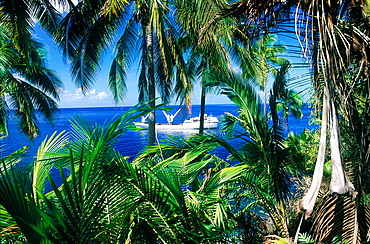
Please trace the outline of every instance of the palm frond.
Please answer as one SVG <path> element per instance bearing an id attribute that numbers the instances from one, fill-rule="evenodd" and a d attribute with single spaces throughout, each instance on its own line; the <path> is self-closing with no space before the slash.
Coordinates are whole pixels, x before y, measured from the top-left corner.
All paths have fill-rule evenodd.
<path id="1" fill-rule="evenodd" d="M 85 93 L 95 81 L 95 74 L 100 68 L 100 64 L 101 54 L 108 49 L 112 41 L 112 37 L 116 31 L 118 26 L 121 21 L 119 18 L 109 19 L 106 15 L 101 15 L 100 8 L 103 7 L 101 2 L 97 5 L 92 6 L 83 2 L 78 2 L 80 3 L 66 15 L 61 22 L 61 27 L 56 35 L 56 39 L 59 43 L 59 47 L 63 50 L 64 56 L 69 58 L 72 63 L 71 73 L 76 83 L 81 89 Z"/>
<path id="2" fill-rule="evenodd" d="M 42 221 L 42 217 L 39 213 L 37 209 L 33 194 L 29 187 L 30 183 L 27 174 L 26 169 L 9 167 L 7 169 L 2 159 L 2 169 L 0 172 L 0 182 L 1 188 L 0 193 L 1 197 L 0 204 L 4 207 L 6 211 L 18 225 L 28 242 L 36 242 L 40 243 L 46 240 L 31 227 L 36 225 L 46 231 L 51 227 L 46 223 Z"/>
<path id="3" fill-rule="evenodd" d="M 32 27 L 31 29 L 32 22 L 30 13 L 28 11 L 28 7 L 26 2 L 22 0 L 11 0 L 13 1 L 2 2 L 1 4 L 2 12 L 1 17 L 2 21 L 11 34 L 11 38 L 15 48 L 23 57 L 28 57 L 35 52 L 32 44 L 33 40 L 31 34 Z"/>
<path id="4" fill-rule="evenodd" d="M 59 91 L 60 93 L 62 87 L 62 83 L 56 73 L 42 66 L 34 65 L 27 65 L 24 69 L 18 68 L 18 72 L 20 72 L 25 78 L 29 83 L 37 87 L 54 98 L 59 100 Z"/>
<path id="5" fill-rule="evenodd" d="M 13 79 L 8 79 L 11 83 L 11 92 L 9 92 L 9 97 L 11 102 L 11 106 L 17 110 L 15 114 L 20 120 L 19 124 L 21 129 L 21 132 L 31 138 L 35 138 L 38 134 L 39 130 L 37 124 L 36 112 L 40 113 L 51 123 L 53 123 L 54 119 L 59 111 L 56 102 L 41 90 L 21 80 L 15 79 L 13 76 Z"/>
<path id="6" fill-rule="evenodd" d="M 262 175 L 258 176 L 252 170 L 248 170 L 246 174 L 241 180 L 249 189 L 257 200 L 261 202 L 263 207 L 268 215 L 270 216 L 278 234 L 284 237 L 289 237 L 289 232 L 286 217 L 284 213 L 284 209 L 278 203 L 279 199 L 273 197 L 268 189 L 270 184 L 268 180 Z M 256 182 L 260 182 L 257 185 Z"/>
<path id="7" fill-rule="evenodd" d="M 33 193 L 36 197 L 38 191 L 44 192 L 45 186 L 45 181 L 47 178 L 50 171 L 53 166 L 52 162 L 54 161 L 53 156 L 62 150 L 62 148 L 66 146 L 68 138 L 68 136 L 64 131 L 58 134 L 55 131 L 49 138 L 47 137 L 43 140 L 38 149 L 35 162 L 34 161 L 32 176 L 33 178 L 32 183 Z"/>
<path id="8" fill-rule="evenodd" d="M 34 17 L 38 20 L 41 27 L 45 29 L 48 33 L 52 34 L 52 35 L 56 33 L 59 24 L 62 16 L 61 15 L 50 1 L 40 0 L 36 0 L 38 1 L 34 1 L 29 5 Z"/>
<path id="9" fill-rule="evenodd" d="M 59 169 L 61 179 L 63 184 L 60 190 L 53 179 L 49 175 L 49 181 L 51 185 L 60 209 L 56 208 L 54 204 L 54 199 L 48 199 L 42 192 L 40 194 L 43 200 L 51 212 L 54 219 L 48 218 L 44 219 L 50 223 L 57 235 L 53 237 L 57 239 L 62 238 L 69 242 L 85 242 L 96 238 L 102 227 L 101 221 L 104 216 L 104 211 L 106 203 L 105 197 L 107 189 L 101 185 L 104 185 L 102 177 L 99 170 L 91 170 L 90 162 L 82 163 L 85 159 L 83 155 L 78 164 L 78 168 L 76 172 L 73 163 L 73 155 L 71 155 L 70 173 L 74 171 L 68 181 L 61 166 Z M 87 184 L 87 177 L 91 185 Z M 81 173 L 86 169 L 86 174 Z M 87 160 L 89 152 L 85 156 Z"/>
<path id="10" fill-rule="evenodd" d="M 25 146 L 20 149 L 5 156 L 1 158 L 2 161 L 1 170 L 5 171 L 8 170 L 13 167 L 21 161 L 25 156 L 26 150 L 27 152 L 28 147 Z M 1 147 L 0 150 L 2 150 Z M 2 146 L 4 146 L 3 144 Z"/>
<path id="11" fill-rule="evenodd" d="M 315 210 L 314 219 L 313 229 L 315 236 L 316 241 L 337 243 L 341 243 L 346 241 L 351 242 L 356 241 L 353 243 L 360 243 L 360 239 L 355 237 L 359 234 L 353 231 L 356 224 L 356 217 L 355 202 L 348 197 L 344 196 L 334 196 L 326 195 L 320 202 L 317 206 L 317 209 Z M 338 236 L 340 240 L 337 239 Z"/>
<path id="12" fill-rule="evenodd" d="M 36 137 L 38 133 L 37 120 L 34 114 L 38 110 L 43 117 L 52 123 L 57 114 L 58 110 L 57 105 L 54 99 L 58 99 L 61 86 L 61 81 L 52 70 L 47 68 L 45 60 L 44 48 L 42 44 L 32 39 L 26 44 L 31 51 L 24 49 L 25 53 L 17 49 L 11 28 L 4 23 L 1 25 L 2 33 L 1 41 L 2 45 L 1 52 L 4 56 L 1 62 L 1 78 L 5 81 L 1 93 L 1 98 L 4 99 L 7 95 L 8 101 L 3 100 L 1 108 L 2 112 L 3 127 L 3 131 L 7 131 L 7 121 L 6 117 L 8 107 L 17 110 L 16 114 L 20 119 L 20 123 L 21 131 L 30 138 Z"/>
<path id="13" fill-rule="evenodd" d="M 123 101 L 123 96 L 126 90 L 126 86 L 125 82 L 126 78 L 126 69 L 131 66 L 135 56 L 134 54 L 137 49 L 138 37 L 138 27 L 136 21 L 130 20 L 127 24 L 125 29 L 122 35 L 118 41 L 115 47 L 115 57 L 113 61 L 110 69 L 109 78 L 109 82 L 108 82 L 110 90 L 111 91 L 116 102 Z"/>
<path id="14" fill-rule="evenodd" d="M 101 13 L 105 16 L 107 16 L 111 19 L 115 17 L 120 16 L 126 11 L 127 11 L 127 6 L 129 3 L 129 1 L 123 0 L 125 1 L 117 0 L 107 0 L 109 1 L 105 1 L 104 5 L 102 8 L 103 12 Z"/>

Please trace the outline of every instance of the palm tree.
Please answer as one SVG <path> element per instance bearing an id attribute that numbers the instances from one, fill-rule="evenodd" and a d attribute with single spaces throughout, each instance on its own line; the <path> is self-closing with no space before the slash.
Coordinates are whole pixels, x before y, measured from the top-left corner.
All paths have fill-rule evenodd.
<path id="1" fill-rule="evenodd" d="M 304 103 L 300 94 L 289 88 L 288 82 L 295 82 L 294 78 L 290 80 L 286 79 L 291 68 L 291 63 L 286 60 L 283 63 L 283 59 L 279 61 L 282 63 L 280 69 L 273 68 L 271 71 L 275 79 L 274 85 L 273 87 L 275 96 L 276 110 L 277 113 L 282 112 L 281 120 L 285 120 L 286 125 L 286 129 L 289 130 L 288 117 L 289 114 L 292 113 L 294 118 L 299 119 L 303 116 L 301 109 L 304 105 Z"/>
<path id="2" fill-rule="evenodd" d="M 193 7 L 183 8 L 179 7 L 181 13 L 179 18 L 189 33 L 196 33 L 194 39 L 195 43 L 193 52 L 201 59 L 199 73 L 201 77 L 201 120 L 200 125 L 203 125 L 206 94 L 207 88 L 219 86 L 221 82 L 215 82 L 210 80 L 212 76 L 223 75 L 230 72 L 230 67 L 234 65 L 238 66 L 244 71 L 243 76 L 247 79 L 253 78 L 261 87 L 265 94 L 264 98 L 265 110 L 266 112 L 267 96 L 267 81 L 268 75 L 273 69 L 273 65 L 281 65 L 288 60 L 277 56 L 285 51 L 285 47 L 277 43 L 275 37 L 271 35 L 264 35 L 256 41 L 246 35 L 242 34 L 241 27 L 235 19 L 223 14 L 223 8 L 226 1 L 205 1 L 194 6 L 186 1 L 180 1 L 184 5 Z M 201 126 L 199 133 L 204 132 Z M 204 13 L 206 8 L 206 15 Z"/>
<path id="3" fill-rule="evenodd" d="M 360 7 L 355 3 L 350 1 L 332 6 L 330 2 L 324 2 L 321 8 L 315 8 L 315 13 L 319 18 L 311 23 L 317 28 L 317 38 L 314 42 L 320 46 L 315 57 L 317 85 L 318 91 L 322 91 L 323 121 L 321 126 L 329 128 L 329 138 L 332 169 L 330 188 L 330 193 L 335 193 L 332 197 L 324 198 L 324 203 L 319 205 L 316 223 L 321 224 L 332 211 L 326 211 L 334 204 L 345 202 L 350 203 L 350 198 L 342 197 L 344 193 L 356 198 L 356 205 L 348 204 L 348 209 L 344 208 L 338 209 L 339 213 L 334 216 L 337 220 L 342 219 L 348 223 L 342 227 L 336 225 L 332 226 L 325 225 L 320 227 L 329 231 L 330 235 L 322 235 L 316 228 L 317 239 L 324 241 L 331 240 L 340 231 L 344 231 L 342 237 L 354 243 L 368 238 L 369 221 L 367 217 L 360 221 L 360 213 L 368 208 L 367 204 L 362 204 L 364 195 L 364 186 L 359 182 L 367 182 L 367 177 L 357 170 L 368 164 L 367 153 L 363 149 L 364 143 L 368 145 L 368 133 L 362 134 L 361 138 L 356 139 L 358 149 L 352 148 L 353 152 L 358 152 L 356 157 L 350 158 L 356 162 L 347 166 L 344 164 L 345 154 L 341 149 L 341 135 L 346 127 L 345 124 L 355 122 L 359 128 L 349 130 L 355 134 L 368 127 L 368 123 L 363 121 L 357 117 L 361 112 L 354 106 L 357 95 L 350 87 L 354 84 L 347 77 L 355 70 L 364 64 L 368 65 L 368 55 L 351 56 L 360 48 L 362 52 L 366 52 L 366 48 L 361 44 L 369 33 L 358 29 L 356 25 L 370 25 L 365 16 L 359 15 Z M 315 199 L 312 195 L 317 192 L 321 182 L 319 180 L 311 187 L 316 188 L 316 192 L 310 190 L 300 206 L 303 209 L 312 209 Z M 361 73 L 353 80 L 359 82 L 362 89 L 366 89 L 370 86 L 368 82 L 362 82 Z M 348 122 L 340 126 L 339 114 L 343 114 Z M 321 170 L 314 173 L 314 178 L 319 179 L 322 175 Z M 356 169 L 354 177 L 348 177 L 348 171 Z M 317 160 L 317 168 L 321 167 L 325 160 Z M 325 150 L 323 146 L 320 153 L 325 154 Z M 350 29 L 342 23 L 350 24 Z M 323 134 L 322 142 L 327 139 Z M 332 217 L 331 222 L 337 221 Z M 327 117 L 327 122 L 325 125 L 325 117 Z M 311 198 L 310 202 L 306 201 Z"/>
<path id="4" fill-rule="evenodd" d="M 303 116 L 302 110 L 301 110 L 304 105 L 304 102 L 302 96 L 298 93 L 291 89 L 287 89 L 284 94 L 280 100 L 277 104 L 277 110 L 278 112 L 282 112 L 282 119 L 286 121 L 287 128 L 289 129 L 289 123 L 288 118 L 291 113 L 295 119 L 301 119 Z"/>
<path id="5" fill-rule="evenodd" d="M 20 128 L 21 132 L 31 139 L 34 139 L 39 133 L 36 114 L 42 115 L 49 123 L 53 123 L 54 119 L 58 113 L 58 109 L 56 101 L 59 99 L 59 93 L 61 89 L 61 82 L 56 73 L 47 68 L 46 62 L 45 51 L 42 44 L 33 39 L 31 30 L 24 33 L 24 38 L 19 39 L 19 33 L 15 32 L 19 28 L 28 28 L 19 26 L 14 23 L 10 24 L 7 22 L 12 18 L 21 17 L 22 12 L 13 13 L 9 13 L 8 18 L 5 18 L 7 8 L 3 5 L 2 10 L 0 29 L 0 51 L 1 55 L 0 68 L 0 132 L 7 134 L 7 127 L 8 123 L 9 109 L 15 109 L 14 115 Z"/>
<path id="6" fill-rule="evenodd" d="M 56 39 L 65 56 L 72 61 L 72 74 L 77 84 L 84 91 L 88 90 L 94 82 L 94 74 L 99 68 L 102 53 L 114 42 L 116 36 L 118 36 L 115 48 L 115 54 L 109 75 L 109 87 L 116 102 L 123 102 L 126 86 L 126 72 L 131 64 L 139 59 L 139 76 L 138 80 L 139 94 L 139 103 L 149 102 L 149 107 L 155 107 L 156 90 L 158 90 L 163 101 L 167 102 L 170 98 L 172 82 L 174 77 L 174 67 L 176 67 L 177 76 L 186 81 L 185 63 L 182 58 L 181 49 L 177 46 L 176 41 L 180 35 L 175 21 L 171 16 L 171 12 L 174 7 L 167 1 L 123 1 L 99 1 L 92 5 L 89 1 L 81 1 L 76 5 L 70 4 L 70 10 L 63 19 Z M 155 112 L 149 115 L 149 145 L 154 144 L 155 134 Z"/>
<path id="7" fill-rule="evenodd" d="M 367 182 L 367 176 L 361 173 L 368 163 L 368 151 L 364 150 L 369 143 L 368 123 L 361 119 L 361 115 L 368 118 L 362 111 L 368 111 L 368 107 L 362 103 L 369 100 L 368 96 L 356 95 L 359 90 L 368 91 L 369 83 L 365 77 L 368 72 L 368 48 L 365 44 L 369 35 L 368 6 L 365 1 L 299 1 L 267 1 L 263 3 L 246 1 L 239 1 L 228 8 L 228 13 L 244 20 L 250 26 L 255 25 L 264 31 L 284 29 L 286 27 L 288 14 L 295 17 L 295 30 L 303 48 L 303 54 L 307 55 L 311 51 L 312 63 L 315 76 L 313 80 L 317 83 L 316 95 L 322 103 L 322 127 L 320 145 L 313 181 L 311 188 L 300 204 L 300 208 L 306 211 L 306 218 L 312 213 L 321 184 L 323 165 L 326 158 L 326 131 L 329 127 L 330 150 L 332 167 L 332 178 L 330 186 L 330 192 L 335 194 L 330 201 L 326 198 L 317 210 L 321 221 L 317 222 L 317 241 L 327 242 L 331 240 L 337 235 L 353 243 L 367 239 L 369 226 L 367 217 L 364 221 L 359 221 L 360 212 L 367 212 L 368 206 L 362 202 L 365 191 L 363 182 Z M 355 159 L 356 163 L 344 167 L 343 160 L 344 152 L 341 148 L 339 132 L 348 126 L 340 127 L 339 112 L 349 124 L 356 125 L 350 129 L 357 139 L 357 150 L 352 148 L 358 157 L 351 157 L 351 161 Z M 333 215 L 338 220 L 326 218 L 334 212 L 333 204 L 349 203 L 349 199 L 340 195 L 348 194 L 355 198 L 357 192 L 356 204 L 343 212 L 344 208 L 337 208 L 338 214 Z M 356 169 L 356 175 L 350 178 L 347 172 Z M 344 226 L 330 223 L 344 223 L 349 223 Z M 359 87 L 353 90 L 349 87 Z M 360 96 L 364 100 L 358 100 Z"/>
<path id="8" fill-rule="evenodd" d="M 276 108 L 277 99 L 282 95 L 278 93 L 286 87 L 286 82 L 283 78 L 289 69 L 289 62 L 276 71 L 276 78 L 271 91 L 269 100 L 273 122 L 271 127 L 266 118 L 255 88 L 248 82 L 244 80 L 238 74 L 219 76 L 216 72 L 212 80 L 220 80 L 223 84 L 223 93 L 239 106 L 239 116 L 228 114 L 222 121 L 221 129 L 225 132 L 226 139 L 211 133 L 195 135 L 187 140 L 175 137 L 170 137 L 162 143 L 161 148 L 148 148 L 142 155 L 137 158 L 137 162 L 150 160 L 171 162 L 170 160 L 188 158 L 189 152 L 198 151 L 200 157 L 192 159 L 194 166 L 201 160 L 214 159 L 217 165 L 224 165 L 226 171 L 234 172 L 233 177 L 227 179 L 228 185 L 224 187 L 225 197 L 234 196 L 229 199 L 232 203 L 233 211 L 233 219 L 239 223 L 234 230 L 234 237 L 241 231 L 248 220 L 248 213 L 254 212 L 254 219 L 258 218 L 261 221 L 267 223 L 266 214 L 272 222 L 275 229 L 271 230 L 262 230 L 256 235 L 279 234 L 289 239 L 290 235 L 289 217 L 287 207 L 293 185 L 292 179 L 296 170 L 301 169 L 293 158 L 298 152 L 293 144 L 286 143 L 278 118 Z M 231 153 L 227 160 L 218 158 L 209 152 L 218 147 L 223 147 Z M 195 178 L 190 188 L 199 190 L 202 186 L 199 178 Z M 232 167 L 228 161 L 239 164 Z M 210 169 L 211 175 L 214 169 Z M 249 229 L 244 232 L 253 231 Z M 237 143 L 232 142 L 237 139 Z M 290 149 L 289 145 L 293 145 Z"/>
<path id="9" fill-rule="evenodd" d="M 263 101 L 264 106 L 265 116 L 267 116 L 267 103 L 268 75 L 272 73 L 275 69 L 275 65 L 283 65 L 289 61 L 285 58 L 280 57 L 277 55 L 282 54 L 286 51 L 286 47 L 278 43 L 273 35 L 262 35 L 262 37 L 254 43 L 252 43 L 251 48 L 250 60 L 244 58 L 241 65 L 243 70 L 247 73 L 244 77 L 249 78 L 251 70 L 258 70 L 255 74 L 255 79 L 258 84 L 263 92 L 264 96 Z M 254 64 L 257 68 L 252 67 Z"/>
<path id="10" fill-rule="evenodd" d="M 186 34 L 187 41 L 186 45 L 190 50 L 191 55 L 188 61 L 196 71 L 197 76 L 192 79 L 199 78 L 201 90 L 200 105 L 200 124 L 199 133 L 202 134 L 204 130 L 204 119 L 206 100 L 206 94 L 212 90 L 217 84 L 211 83 L 208 78 L 208 74 L 213 73 L 218 73 L 221 75 L 226 72 L 228 72 L 231 65 L 231 52 L 232 44 L 229 40 L 233 30 L 232 23 L 224 22 L 220 25 L 210 30 L 203 31 L 204 26 L 221 11 L 221 7 L 227 2 L 223 0 L 205 1 L 201 1 L 194 3 L 194 1 L 182 0 L 177 2 L 177 21 L 182 24 L 187 33 Z M 181 85 L 177 87 L 180 92 L 186 88 L 186 85 L 183 89 Z"/>
<path id="11" fill-rule="evenodd" d="M 257 181 L 261 182 L 260 186 L 252 188 L 257 199 L 260 199 L 266 203 L 265 207 L 273 220 L 276 227 L 280 234 L 289 239 L 289 232 L 285 204 L 287 200 L 289 184 L 288 176 L 289 168 L 287 156 L 284 151 L 282 129 L 279 124 L 276 109 L 276 102 L 278 82 L 275 82 L 269 101 L 272 117 L 272 128 L 268 128 L 269 126 L 263 110 L 260 107 L 259 100 L 251 87 L 244 80 L 232 79 L 226 79 L 224 93 L 235 103 L 240 106 L 240 113 L 237 117 L 229 113 L 225 118 L 223 130 L 225 130 L 229 136 L 250 139 L 244 139 L 245 143 L 240 150 L 232 150 L 242 152 L 242 162 L 254 165 L 246 177 L 245 184 L 250 185 Z"/>
<path id="12" fill-rule="evenodd" d="M 229 204 L 221 198 L 221 183 L 239 172 L 212 166 L 214 161 L 209 158 L 193 163 L 204 151 L 189 151 L 182 158 L 174 157 L 159 162 L 143 161 L 128 162 L 125 157 L 117 152 L 113 147 L 121 135 L 132 128 L 132 121 L 150 111 L 143 107 L 133 109 L 121 116 L 103 125 L 91 124 L 80 117 L 73 119 L 71 133 L 55 134 L 45 139 L 38 151 L 31 173 L 35 177 L 29 178 L 29 172 L 18 172 L 14 166 L 18 162 L 17 157 L 22 151 L 4 158 L 0 173 L 0 203 L 6 211 L 6 216 L 11 215 L 9 223 L 16 222 L 27 241 L 40 243 L 45 242 L 81 243 L 95 241 L 104 243 L 115 242 L 137 242 L 156 243 L 160 241 L 170 243 L 212 243 L 226 238 L 225 232 L 232 227 L 233 221 L 228 218 Z M 52 167 L 59 168 L 59 182 L 49 174 Z M 202 172 L 213 167 L 214 173 L 201 178 Z M 193 182 L 199 180 L 201 188 L 191 189 Z M 46 178 L 50 184 L 52 191 L 46 192 Z"/>

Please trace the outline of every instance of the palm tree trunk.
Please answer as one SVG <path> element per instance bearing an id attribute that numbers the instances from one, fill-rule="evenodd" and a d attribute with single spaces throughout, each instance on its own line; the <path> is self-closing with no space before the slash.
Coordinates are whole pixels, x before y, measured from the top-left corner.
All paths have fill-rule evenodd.
<path id="1" fill-rule="evenodd" d="M 153 44 L 153 28 L 150 24 L 147 27 L 147 36 L 148 66 L 148 95 L 149 105 L 148 103 L 149 108 L 154 108 L 156 103 L 155 102 L 156 91 L 155 90 L 154 65 Z M 155 111 L 154 111 L 149 114 L 148 119 L 148 126 L 149 124 L 148 132 L 148 146 L 150 146 L 154 145 L 155 141 L 155 128 L 156 120 Z"/>
<path id="2" fill-rule="evenodd" d="M 330 145 L 330 149 L 332 165 L 332 171 L 330 187 L 330 193 L 344 194 L 349 193 L 353 198 L 357 194 L 352 183 L 349 180 L 343 168 L 340 147 L 339 127 L 334 97 L 336 89 L 334 83 L 336 74 L 333 61 L 331 55 L 335 54 L 334 48 L 328 35 L 326 30 L 333 30 L 335 18 L 333 18 L 333 14 L 329 11 L 323 20 L 318 25 L 320 40 L 320 47 L 319 60 L 325 60 L 323 68 L 324 80 L 325 82 L 324 91 L 321 134 L 319 151 L 311 186 L 308 192 L 298 205 L 301 210 L 306 210 L 306 219 L 311 214 L 318 194 L 322 179 L 325 154 L 326 140 L 326 127 L 329 126 Z M 333 8 L 327 8 L 332 10 Z"/>
<path id="3" fill-rule="evenodd" d="M 340 132 L 338 121 L 337 114 L 334 97 L 336 88 L 334 84 L 335 79 L 334 64 L 333 60 L 330 57 L 331 54 L 335 54 L 334 48 L 325 32 L 323 32 L 324 28 L 328 28 L 330 30 L 334 30 L 335 14 L 332 13 L 333 9 L 332 11 L 328 11 L 326 19 L 326 24 L 322 24 L 322 31 L 321 35 L 327 52 L 323 52 L 323 55 L 326 59 L 326 68 L 323 75 L 327 77 L 325 84 L 328 88 L 329 96 L 328 107 L 329 105 L 329 118 L 330 140 L 331 157 L 332 165 L 332 170 L 330 188 L 330 192 L 333 193 L 344 194 L 348 193 L 355 198 L 356 194 L 353 184 L 349 180 L 346 175 L 344 171 L 342 163 L 342 159 L 340 147 Z"/>
<path id="4" fill-rule="evenodd" d="M 200 121 L 199 134 L 203 134 L 204 132 L 204 128 L 205 110 L 206 94 L 206 90 L 204 84 L 204 83 L 202 80 L 201 93 L 201 97 L 200 114 Z"/>

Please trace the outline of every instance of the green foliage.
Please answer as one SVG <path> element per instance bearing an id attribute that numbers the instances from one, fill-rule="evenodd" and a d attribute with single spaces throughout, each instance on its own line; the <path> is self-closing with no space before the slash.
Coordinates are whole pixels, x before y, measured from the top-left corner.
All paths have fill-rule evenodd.
<path id="1" fill-rule="evenodd" d="M 59 99 L 59 93 L 62 85 L 60 80 L 55 73 L 55 72 L 47 68 L 45 57 L 45 51 L 43 45 L 37 41 L 28 33 L 22 33 L 26 35 L 19 39 L 18 33 L 12 28 L 14 23 L 7 25 L 3 15 L 0 15 L 1 20 L 0 29 L 0 54 L 1 58 L 0 65 L 0 133 L 8 134 L 7 128 L 10 109 L 14 109 L 14 114 L 15 120 L 19 127 L 21 132 L 31 139 L 33 139 L 38 135 L 39 131 L 36 114 L 40 115 L 50 123 L 53 123 L 58 114 L 58 110 L 56 101 Z M 21 18 L 21 13 L 13 13 L 15 18 Z M 6 11 L 6 7 L 2 6 L 2 11 Z M 21 30 L 27 27 L 20 26 Z"/>
<path id="2" fill-rule="evenodd" d="M 297 135 L 293 132 L 289 132 L 285 142 L 285 145 L 292 161 L 294 161 L 296 166 L 296 170 L 303 170 L 303 174 L 312 174 L 314 165 L 316 159 L 319 136 L 316 131 L 309 130 L 305 128 L 301 134 Z"/>
<path id="3" fill-rule="evenodd" d="M 315 241 L 308 233 L 299 233 L 299 239 L 298 237 L 299 243 L 306 244 L 314 244 L 314 240 Z"/>
<path id="4" fill-rule="evenodd" d="M 171 136 L 161 147 L 150 147 L 131 163 L 112 148 L 121 135 L 130 129 L 131 120 L 149 111 L 140 108 L 103 125 L 92 125 L 79 116 L 73 119 L 73 132 L 52 135 L 43 142 L 31 167 L 20 167 L 24 149 L 2 158 L 0 178 L 1 227 L 4 241 L 27 241 L 31 243 L 140 242 L 197 243 L 234 242 L 271 235 L 272 242 L 289 243 L 292 235 L 291 224 L 297 222 L 291 208 L 296 192 L 296 181 L 304 174 L 311 175 L 319 138 L 306 130 L 300 135 L 289 134 L 285 137 L 282 124 L 289 114 L 300 117 L 302 104 L 300 94 L 288 89 L 286 75 L 291 65 L 279 56 L 286 49 L 268 34 L 270 27 L 284 27 L 293 6 L 298 6 L 294 15 L 296 32 L 310 33 L 302 43 L 308 49 L 312 48 L 317 100 L 320 107 L 323 86 L 328 90 L 332 113 L 329 122 L 332 131 L 339 131 L 339 127 L 333 122 L 339 115 L 341 136 L 332 141 L 341 143 L 337 154 L 346 179 L 354 183 L 357 196 L 354 200 L 346 196 L 328 195 L 321 192 L 318 205 L 314 213 L 313 238 L 326 243 L 358 242 L 368 240 L 370 212 L 369 201 L 369 84 L 369 1 L 344 1 L 336 3 L 329 1 L 281 1 L 275 2 L 237 1 L 229 5 L 223 1 L 96 1 L 62 2 L 71 9 L 62 17 L 48 1 L 14 1 L 0 1 L 0 88 L 0 133 L 7 133 L 8 108 L 15 108 L 21 131 L 33 139 L 38 133 L 36 110 L 51 123 L 57 112 L 56 102 L 61 85 L 55 74 L 46 68 L 43 47 L 32 37 L 33 18 L 57 40 L 65 56 L 72 64 L 72 75 L 80 88 L 86 92 L 93 83 L 103 53 L 113 41 L 120 26 L 125 26 L 118 41 L 108 84 L 117 102 L 124 98 L 126 71 L 135 58 L 139 57 L 140 70 L 139 75 L 140 101 L 151 101 L 150 105 L 154 110 L 155 82 L 163 100 L 169 99 L 173 79 L 177 82 L 175 89 L 180 100 L 188 102 L 193 87 L 190 81 L 202 73 L 202 83 L 223 86 L 222 93 L 240 107 L 237 115 L 226 114 L 222 122 L 223 136 L 211 134 L 193 136 L 188 140 Z M 209 152 L 220 146 L 226 148 L 230 154 L 228 161 L 218 158 Z M 226 69 L 232 57 L 242 71 L 241 76 Z M 56 182 L 50 175 L 51 169 L 59 170 L 61 182 Z M 269 72 L 276 78 L 268 94 L 267 76 Z M 324 163 L 327 173 L 334 173 L 333 159 Z M 302 234 L 298 236 L 302 243 L 313 243 L 311 236 Z M 262 110 L 255 86 L 264 91 Z M 271 124 L 267 120 L 266 103 L 269 96 Z M 45 193 L 45 185 L 50 183 L 52 190 Z M 184 51 L 189 53 L 188 58 L 182 55 Z M 254 36 L 263 36 L 256 41 Z M 151 120 L 154 129 L 154 116 Z"/>
<path id="5" fill-rule="evenodd" d="M 71 123 L 73 128 L 70 134 L 54 134 L 45 140 L 39 148 L 35 162 L 28 173 L 18 166 L 14 167 L 7 162 L 13 162 L 17 154 L 10 155 L 4 159 L 0 180 L 0 202 L 4 209 L 1 216 L 4 220 L 3 226 L 9 228 L 15 224 L 28 242 L 41 243 L 78 243 L 95 242 L 108 243 L 141 242 L 142 240 L 175 243 L 191 242 L 200 243 L 213 243 L 227 238 L 225 233 L 233 227 L 235 223 L 231 218 L 231 208 L 229 203 L 223 199 L 223 184 L 239 175 L 246 167 L 222 168 L 215 157 L 201 157 L 209 148 L 200 151 L 192 150 L 183 153 L 182 157 L 172 157 L 159 161 L 149 157 L 144 157 L 131 163 L 123 156 L 113 149 L 113 145 L 122 134 L 132 129 L 132 121 L 149 111 L 142 107 L 138 107 L 104 125 L 93 125 L 78 117 Z M 51 168 L 58 169 L 60 182 L 50 176 Z M 46 177 L 52 189 L 50 192 L 45 192 Z M 34 175 L 29 179 L 28 174 Z"/>
<path id="6" fill-rule="evenodd" d="M 157 147 L 148 148 L 136 159 L 137 163 L 144 161 L 150 166 L 154 159 L 157 165 L 168 165 L 185 160 L 191 160 L 192 164 L 185 168 L 198 166 L 207 167 L 202 169 L 204 175 L 211 175 L 215 172 L 235 172 L 221 181 L 225 184 L 223 197 L 229 200 L 232 205 L 233 220 L 237 223 L 234 232 L 230 232 L 231 238 L 241 241 L 253 236 L 258 244 L 266 234 L 277 233 L 283 235 L 289 239 L 288 218 L 296 216 L 286 212 L 296 210 L 287 208 L 289 202 L 294 200 L 291 192 L 294 188 L 293 180 L 295 174 L 299 174 L 307 169 L 306 161 L 300 157 L 304 156 L 308 158 L 309 144 L 313 140 L 308 130 L 298 137 L 291 133 L 288 138 L 284 139 L 275 114 L 275 120 L 273 127 L 269 125 L 260 106 L 253 86 L 236 74 L 231 77 L 225 76 L 221 77 L 224 84 L 223 92 L 235 103 L 240 107 L 237 116 L 228 113 L 222 120 L 222 129 L 225 133 L 226 138 L 210 133 L 202 135 L 195 135 L 186 140 L 178 137 L 169 137 Z M 218 158 L 209 152 L 218 147 L 224 147 L 230 154 L 228 160 L 237 165 L 233 166 L 229 162 Z M 192 190 L 203 189 L 204 182 L 199 176 L 200 171 L 193 175 L 190 184 Z M 214 167 L 206 166 L 205 161 L 213 162 Z M 270 105 L 275 102 L 274 97 L 270 101 Z M 239 143 L 231 143 L 234 139 Z M 297 157 L 301 163 L 296 162 Z"/>

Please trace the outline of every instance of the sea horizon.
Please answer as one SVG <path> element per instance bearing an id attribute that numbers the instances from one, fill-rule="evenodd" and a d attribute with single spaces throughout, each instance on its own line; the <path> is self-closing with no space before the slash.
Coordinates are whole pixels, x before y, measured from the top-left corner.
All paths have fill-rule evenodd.
<path id="1" fill-rule="evenodd" d="M 121 105 L 103 106 L 74 106 L 70 107 L 68 106 L 59 107 L 59 109 L 80 108 L 108 108 L 125 107 L 133 107 L 138 105 L 139 104 L 135 104 L 131 105 Z M 232 105 L 237 106 L 233 103 L 208 103 L 210 104 L 206 104 L 206 106 L 211 105 Z M 165 106 L 172 106 L 170 107 L 176 106 L 178 106 L 183 107 L 187 105 L 172 104 L 169 104 Z M 196 104 L 191 104 L 191 106 L 200 106 L 200 104 L 198 103 Z M 157 105 L 160 104 L 159 102 Z"/>
<path id="2" fill-rule="evenodd" d="M 70 121 L 73 116 L 78 115 L 83 117 L 92 123 L 103 124 L 121 115 L 132 107 L 128 105 L 127 106 L 101 107 L 80 107 L 60 108 L 60 114 L 53 125 L 48 124 L 45 120 L 39 118 L 40 135 L 33 141 L 28 140 L 25 136 L 21 135 L 13 120 L 9 119 L 9 136 L 0 140 L 0 156 L 5 156 L 25 146 L 29 147 L 27 155 L 32 158 L 36 153 L 39 146 L 44 139 L 56 131 L 61 133 L 63 130 L 70 131 Z M 146 148 L 147 142 L 147 130 L 139 130 L 137 131 L 129 132 L 121 137 L 119 141 L 114 147 L 125 156 L 129 156 L 131 159 L 138 155 L 142 149 Z M 226 112 L 237 114 L 236 113 L 238 106 L 234 104 L 207 104 L 205 113 L 213 116 L 220 117 Z M 314 128 L 308 123 L 310 110 L 306 105 L 303 109 L 304 116 L 301 120 L 289 119 L 290 127 L 290 131 L 297 133 L 303 132 L 303 128 Z M 191 115 L 185 110 L 181 111 L 174 119 L 173 123 L 181 123 L 186 119 L 190 117 L 194 117 L 199 115 L 200 105 L 192 105 Z M 157 137 L 161 140 L 168 135 L 182 136 L 186 138 L 197 131 L 191 130 L 189 131 L 157 131 Z M 166 119 L 164 115 L 161 111 L 157 111 L 157 123 L 166 123 Z M 170 113 L 174 114 L 182 106 L 176 105 L 167 105 L 166 108 L 171 109 Z M 211 130 L 217 132 L 218 130 Z"/>

